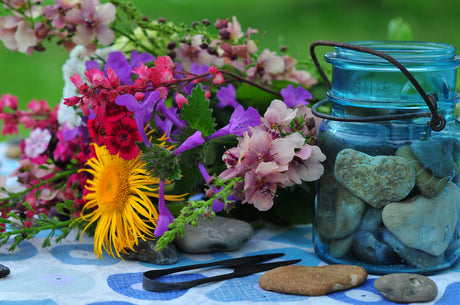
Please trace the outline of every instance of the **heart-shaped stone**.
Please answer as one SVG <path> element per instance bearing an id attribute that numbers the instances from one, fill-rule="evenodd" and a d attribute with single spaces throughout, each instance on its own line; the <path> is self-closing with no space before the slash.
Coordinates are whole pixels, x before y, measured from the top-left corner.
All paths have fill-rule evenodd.
<path id="1" fill-rule="evenodd" d="M 382 220 L 386 228 L 394 234 L 402 243 L 408 247 L 421 250 L 435 256 L 441 255 L 447 248 L 452 240 L 458 220 L 460 205 L 460 192 L 458 188 L 454 183 L 450 183 L 445 193 L 436 199 L 429 199 L 419 195 L 407 201 L 390 203 L 383 209 L 382 216 Z"/>
<path id="2" fill-rule="evenodd" d="M 382 207 L 391 202 L 401 200 L 405 198 L 413 188 L 415 184 L 415 170 L 407 160 L 401 157 L 395 156 L 377 156 L 373 157 L 364 153 L 351 149 L 344 149 L 337 155 L 334 168 L 335 178 L 352 193 L 374 207 L 378 208 Z"/>

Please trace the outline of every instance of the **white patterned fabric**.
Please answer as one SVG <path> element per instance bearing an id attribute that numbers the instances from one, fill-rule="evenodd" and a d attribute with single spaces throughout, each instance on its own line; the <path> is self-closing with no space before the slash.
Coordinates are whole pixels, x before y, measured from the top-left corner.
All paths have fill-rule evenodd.
<path id="1" fill-rule="evenodd" d="M 0 304 L 28 305 L 75 304 L 103 304 L 126 305 L 132 304 L 193 305 L 217 304 L 240 305 L 244 304 L 341 305 L 347 304 L 364 305 L 396 304 L 387 300 L 375 289 L 373 284 L 377 276 L 370 275 L 365 283 L 360 287 L 319 297 L 288 295 L 265 291 L 259 288 L 258 281 L 262 273 L 255 274 L 245 277 L 200 286 L 182 291 L 160 292 L 150 292 L 142 289 L 142 273 L 148 270 L 180 266 L 251 255 L 280 252 L 286 254 L 279 259 L 301 259 L 300 265 L 317 266 L 325 264 L 314 253 L 312 239 L 312 226 L 279 227 L 268 226 L 256 232 L 255 236 L 238 251 L 203 255 L 180 254 L 180 261 L 176 265 L 162 266 L 134 261 L 125 261 L 104 255 L 104 259 L 98 260 L 93 252 L 93 239 L 84 235 L 82 242 L 70 236 L 58 244 L 45 248 L 40 247 L 48 232 L 43 232 L 35 238 L 20 244 L 14 252 L 8 252 L 10 242 L 0 247 L 0 263 L 9 267 L 12 272 L 7 277 L 0 279 Z M 435 301 L 423 304 L 442 305 L 451 305 L 460 304 L 460 264 L 448 270 L 429 276 L 438 286 L 438 295 Z M 187 280 L 229 272 L 229 270 L 215 269 L 205 270 L 201 269 L 194 273 L 182 273 L 170 277 L 169 280 Z M 7 174 L 15 169 L 14 160 L 1 160 L 0 174 Z"/>

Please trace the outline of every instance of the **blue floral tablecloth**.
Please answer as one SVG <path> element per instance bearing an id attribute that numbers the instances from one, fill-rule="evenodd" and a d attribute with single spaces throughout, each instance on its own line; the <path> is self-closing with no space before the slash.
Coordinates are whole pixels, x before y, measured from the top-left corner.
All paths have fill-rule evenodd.
<path id="1" fill-rule="evenodd" d="M 360 287 L 319 297 L 311 297 L 280 294 L 259 289 L 258 283 L 261 273 L 241 278 L 205 285 L 182 291 L 164 292 L 159 293 L 142 290 L 142 273 L 151 269 L 172 267 L 118 259 L 105 256 L 104 260 L 98 260 L 93 252 L 93 240 L 85 235 L 81 242 L 70 236 L 58 244 L 53 243 L 51 247 L 41 248 L 42 240 L 47 236 L 47 232 L 42 232 L 38 237 L 21 243 L 14 252 L 8 252 L 9 243 L 0 247 L 0 263 L 9 267 L 11 271 L 10 275 L 0 280 L 0 304 L 28 305 L 35 304 L 169 304 L 203 305 L 208 304 L 303 304 L 339 305 L 348 304 L 360 305 L 395 304 L 383 298 L 372 285 L 378 276 L 370 275 L 365 283 Z M 314 253 L 312 241 L 312 226 L 279 227 L 268 226 L 256 232 L 255 236 L 238 251 L 232 252 L 201 255 L 181 254 L 179 262 L 173 266 L 186 265 L 249 255 L 280 252 L 285 253 L 284 259 L 301 259 L 300 265 L 317 266 L 325 264 Z M 429 277 L 437 284 L 439 292 L 436 300 L 423 304 L 444 305 L 460 304 L 460 264 L 451 269 Z M 200 270 L 201 274 L 177 274 L 177 280 L 187 280 L 198 277 L 211 276 L 229 271 L 214 269 L 207 271 Z M 13 160 L 2 159 L 0 169 L 0 174 L 7 174 L 16 168 Z M 4 156 L 4 146 L 0 146 L 0 155 Z"/>

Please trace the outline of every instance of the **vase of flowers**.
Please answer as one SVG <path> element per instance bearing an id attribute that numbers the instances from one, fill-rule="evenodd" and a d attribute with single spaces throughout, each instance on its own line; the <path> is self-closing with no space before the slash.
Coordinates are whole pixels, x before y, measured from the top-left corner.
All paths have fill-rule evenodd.
<path id="1" fill-rule="evenodd" d="M 184 225 L 195 225 L 199 216 L 211 218 L 216 214 L 248 206 L 261 213 L 283 203 L 276 200 L 280 190 L 302 188 L 310 199 L 314 198 L 310 182 L 321 178 L 325 156 L 316 144 L 316 133 L 320 121 L 309 110 L 314 99 L 308 90 L 317 83 L 305 66 L 301 68 L 294 58 L 268 50 L 260 50 L 252 38 L 258 31 L 250 28 L 244 31 L 236 18 L 218 19 L 213 25 L 206 19 L 184 28 L 162 20 L 149 21 L 130 3 L 112 0 L 102 4 L 97 0 L 68 1 L 58 0 L 50 6 L 37 1 L 0 1 L 11 12 L 0 18 L 0 38 L 7 48 L 31 55 L 44 49 L 45 41 L 53 40 L 70 51 L 69 59 L 64 66 L 65 87 L 62 101 L 52 108 L 46 101 L 31 101 L 27 110 L 18 109 L 18 100 L 9 93 L 0 97 L 0 117 L 3 121 L 2 134 L 15 134 L 20 123 L 32 131 L 21 143 L 20 167 L 13 173 L 23 190 L 14 193 L 2 186 L 3 197 L 0 201 L 2 231 L 0 237 L 3 243 L 13 236 L 12 249 L 21 241 L 32 237 L 41 230 L 52 229 L 44 245 L 50 244 L 49 238 L 59 231 L 58 241 L 73 229 L 94 235 L 94 251 L 100 257 L 106 252 L 113 256 L 119 256 L 134 249 L 140 239 L 158 239 L 157 248 L 162 248 L 183 232 Z M 189 195 L 199 192 L 205 195 L 202 200 L 188 201 Z"/>

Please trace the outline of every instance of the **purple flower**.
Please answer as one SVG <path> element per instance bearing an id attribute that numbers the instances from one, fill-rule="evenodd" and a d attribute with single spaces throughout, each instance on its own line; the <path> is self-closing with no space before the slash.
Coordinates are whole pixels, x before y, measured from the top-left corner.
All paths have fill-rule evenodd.
<path id="1" fill-rule="evenodd" d="M 130 57 L 130 61 L 131 71 L 134 70 L 135 67 L 140 67 L 140 63 L 144 63 L 144 64 L 152 61 L 156 58 L 152 55 L 148 53 L 142 53 L 140 54 L 137 50 L 133 50 Z"/>
<path id="2" fill-rule="evenodd" d="M 170 121 L 180 129 L 184 128 L 184 123 L 180 120 L 178 115 L 177 114 L 177 109 L 174 108 L 170 109 L 165 105 L 165 100 L 163 99 L 156 104 L 155 109 L 157 112 L 162 114 L 166 119 Z"/>
<path id="3" fill-rule="evenodd" d="M 190 72 L 193 74 L 198 75 L 206 73 L 209 71 L 209 66 L 205 65 L 198 65 L 198 63 L 193 63 Z M 196 85 L 196 83 L 192 81 L 190 83 L 183 87 L 184 92 L 188 95 L 190 95 L 192 94 L 192 90 Z M 206 85 L 205 87 L 203 83 L 202 86 L 203 90 L 206 90 Z M 210 78 L 210 76 L 206 76 L 206 78 Z"/>
<path id="4" fill-rule="evenodd" d="M 122 95 L 117 97 L 115 103 L 121 106 L 125 106 L 129 110 L 133 112 L 136 123 L 141 136 L 146 146 L 150 146 L 150 143 L 145 132 L 144 128 L 144 124 L 150 121 L 152 117 L 153 111 L 155 106 L 160 99 L 160 92 L 154 91 L 146 97 L 141 104 L 133 95 L 127 94 Z"/>
<path id="5" fill-rule="evenodd" d="M 113 69 L 115 73 L 122 83 L 127 84 L 131 84 L 133 83 L 131 79 L 131 71 L 132 71 L 127 59 L 126 58 L 122 52 L 112 52 L 108 55 L 107 62 L 104 68 L 105 75 L 107 75 L 107 72 L 109 68 Z"/>
<path id="6" fill-rule="evenodd" d="M 112 68 L 122 83 L 127 84 L 133 84 L 132 78 L 132 72 L 134 68 L 140 66 L 141 62 L 145 63 L 151 61 L 155 59 L 155 57 L 147 53 L 138 54 L 140 53 L 134 50 L 131 55 L 129 63 L 125 56 L 122 52 L 117 51 L 110 53 L 107 59 L 107 63 L 104 68 L 104 71 L 106 75 L 109 68 Z"/>
<path id="7" fill-rule="evenodd" d="M 157 114 L 155 114 L 155 125 L 157 126 L 158 130 L 161 134 L 166 134 L 166 137 L 170 138 L 173 125 L 173 124 L 170 120 L 166 119 L 162 120 L 162 118 Z M 174 108 L 170 110 L 175 116 L 177 113 L 177 108 Z"/>
<path id="8" fill-rule="evenodd" d="M 69 129 L 66 124 L 64 124 L 64 128 L 62 129 L 63 139 L 65 142 L 70 141 L 78 136 L 80 132 L 80 128 Z"/>
<path id="9" fill-rule="evenodd" d="M 154 232 L 154 235 L 158 237 L 163 235 L 169 228 L 169 224 L 174 221 L 174 217 L 173 216 L 167 207 L 165 202 L 164 195 L 164 181 L 160 179 L 159 186 L 159 201 L 158 205 L 159 209 L 159 215 L 156 228 Z"/>
<path id="10" fill-rule="evenodd" d="M 202 136 L 202 135 L 201 131 L 196 131 L 193 135 L 189 137 L 174 151 L 174 155 L 177 155 L 183 152 L 194 148 L 203 144 L 205 141 Z"/>
<path id="11" fill-rule="evenodd" d="M 293 107 L 299 104 L 303 104 L 307 105 L 310 103 L 305 99 L 311 99 L 312 95 L 305 89 L 301 86 L 299 86 L 295 89 L 294 90 L 294 86 L 290 84 L 284 89 L 280 90 L 281 96 L 282 96 L 287 107 Z"/>
<path id="12" fill-rule="evenodd" d="M 94 60 L 89 60 L 91 61 L 86 61 L 85 64 L 86 70 L 94 69 L 98 69 L 99 70 L 100 68 L 98 62 Z"/>
<path id="13" fill-rule="evenodd" d="M 255 126 L 259 126 L 261 122 L 261 118 L 259 114 L 255 108 L 249 107 L 246 112 L 243 107 L 244 106 L 238 105 L 235 109 L 230 118 L 229 124 L 210 135 L 207 139 L 211 139 L 224 136 L 231 134 L 234 134 L 241 137 L 248 127 Z"/>
<path id="14" fill-rule="evenodd" d="M 213 201 L 213 204 L 212 209 L 214 213 L 217 213 L 223 210 L 226 204 L 218 199 L 217 199 Z M 198 166 L 201 173 L 203 177 L 206 182 L 209 181 L 210 176 L 209 175 L 206 170 L 203 164 L 199 162 Z M 216 193 L 220 192 L 220 190 L 213 186 L 211 186 L 211 189 Z"/>
<path id="15" fill-rule="evenodd" d="M 240 105 L 237 101 L 236 98 L 236 92 L 234 87 L 231 83 L 226 87 L 221 87 L 219 91 L 216 94 L 217 99 L 218 97 L 219 102 L 217 105 L 218 108 L 223 108 L 227 106 L 231 106 L 231 107 L 235 108 Z"/>

